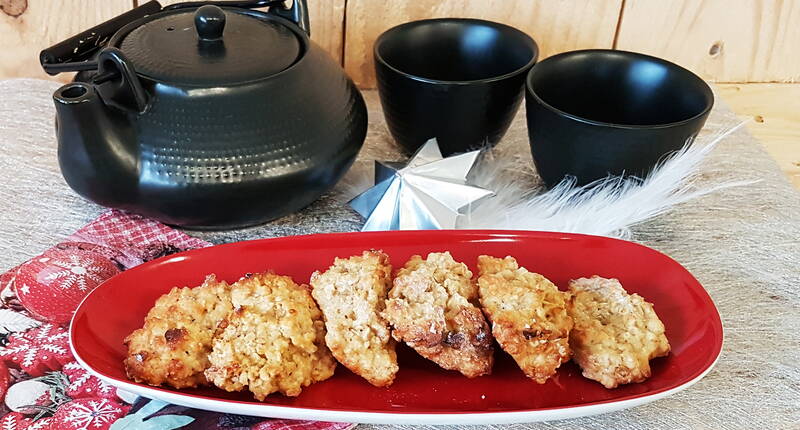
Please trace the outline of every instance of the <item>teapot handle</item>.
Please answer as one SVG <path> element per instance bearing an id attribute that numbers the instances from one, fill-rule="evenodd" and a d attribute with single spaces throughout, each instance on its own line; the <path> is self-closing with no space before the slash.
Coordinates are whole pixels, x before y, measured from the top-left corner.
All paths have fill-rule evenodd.
<path id="1" fill-rule="evenodd" d="M 64 72 L 95 70 L 98 62 L 92 60 L 95 55 L 107 42 L 109 38 L 124 26 L 145 16 L 159 12 L 163 8 L 157 1 L 151 1 L 63 41 L 41 51 L 39 57 L 41 65 L 45 72 L 52 75 Z"/>
<path id="2" fill-rule="evenodd" d="M 293 4 L 290 8 L 286 8 L 283 1 L 269 9 L 268 13 L 273 14 L 291 21 L 295 24 L 309 36 L 311 35 L 310 30 L 308 9 L 307 0 L 293 0 Z"/>
<path id="3" fill-rule="evenodd" d="M 142 113 L 148 108 L 149 97 L 130 62 L 118 48 L 108 47 L 101 50 L 97 57 L 98 72 L 92 81 L 104 102 L 121 110 L 138 113 Z"/>

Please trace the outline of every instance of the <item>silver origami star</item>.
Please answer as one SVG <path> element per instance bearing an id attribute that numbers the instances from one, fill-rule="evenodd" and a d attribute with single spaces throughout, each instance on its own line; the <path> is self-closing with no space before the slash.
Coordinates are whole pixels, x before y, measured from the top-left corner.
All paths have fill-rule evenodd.
<path id="1" fill-rule="evenodd" d="M 416 152 L 405 166 L 396 162 L 375 162 L 375 186 L 349 201 L 350 206 L 367 219 L 361 231 L 429 229 L 453 229 L 462 209 L 494 194 L 491 190 L 467 184 L 466 178 L 476 161 L 481 151 L 473 151 L 446 158 L 442 157 L 438 144 L 435 139 L 431 139 Z"/>

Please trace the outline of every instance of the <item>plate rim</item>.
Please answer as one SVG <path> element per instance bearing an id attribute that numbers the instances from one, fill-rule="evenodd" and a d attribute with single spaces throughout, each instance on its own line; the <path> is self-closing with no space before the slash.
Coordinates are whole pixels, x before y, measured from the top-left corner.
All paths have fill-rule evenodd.
<path id="1" fill-rule="evenodd" d="M 244 240 L 188 250 L 162 257 L 125 270 L 120 275 L 135 271 L 141 267 L 160 264 L 188 253 L 249 243 L 302 239 L 306 240 L 321 236 L 329 237 L 338 236 L 344 237 L 353 235 L 374 236 L 401 233 L 419 234 L 432 232 L 484 237 L 508 236 L 521 237 L 550 237 L 566 239 L 587 238 L 598 238 L 615 242 L 621 242 L 656 253 L 682 268 L 701 289 L 714 312 L 714 330 L 719 336 L 719 342 L 715 344 L 715 353 L 692 378 L 678 385 L 660 389 L 645 395 L 631 395 L 618 399 L 601 400 L 585 404 L 500 412 L 496 411 L 408 412 L 401 411 L 377 412 L 354 409 L 346 410 L 294 406 L 210 398 L 193 394 L 183 393 L 161 387 L 154 387 L 119 379 L 101 373 L 88 365 L 75 348 L 73 322 L 84 304 L 105 282 L 87 294 L 76 309 L 69 327 L 70 348 L 76 361 L 91 374 L 107 384 L 145 398 L 162 400 L 172 404 L 211 411 L 273 418 L 380 424 L 429 424 L 433 425 L 464 424 L 507 424 L 545 421 L 590 416 L 627 409 L 653 402 L 689 388 L 708 374 L 715 366 L 721 355 L 724 343 L 724 329 L 721 317 L 715 303 L 706 289 L 689 270 L 671 257 L 655 249 L 639 243 L 611 237 L 572 233 L 520 230 L 413 230 L 408 231 L 350 232 L 323 233 Z"/>
<path id="2" fill-rule="evenodd" d="M 281 419 L 307 420 L 363 424 L 450 425 L 478 424 L 483 425 L 528 423 L 593 416 L 632 408 L 650 403 L 673 395 L 690 387 L 705 377 L 715 366 L 721 354 L 717 354 L 712 363 L 694 378 L 678 386 L 648 395 L 619 400 L 614 400 L 578 406 L 558 407 L 508 412 L 461 412 L 439 413 L 373 412 L 320 409 L 267 404 L 256 404 L 245 402 L 206 398 L 137 384 L 108 377 L 97 372 L 76 355 L 76 360 L 91 374 L 104 382 L 117 388 L 150 399 L 157 399 L 171 404 L 209 411 Z"/>

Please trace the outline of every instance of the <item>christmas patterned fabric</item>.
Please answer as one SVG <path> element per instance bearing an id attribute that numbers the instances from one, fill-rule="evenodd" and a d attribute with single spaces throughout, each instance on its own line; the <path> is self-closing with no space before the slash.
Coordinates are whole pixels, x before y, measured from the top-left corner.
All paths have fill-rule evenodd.
<path id="1" fill-rule="evenodd" d="M 114 422 L 118 420 L 126 414 L 130 407 L 104 398 L 81 398 L 62 404 L 57 410 L 52 418 L 52 424 L 56 428 L 68 430 L 86 430 L 90 429 L 107 430 L 113 426 Z"/>
<path id="2" fill-rule="evenodd" d="M 39 327 L 31 329 L 21 333 L 15 333 L 8 336 L 6 345 L 0 349 L 0 359 L 20 369 L 29 375 L 35 377 L 41 376 L 50 371 L 58 371 L 67 363 L 72 360 L 69 344 L 69 334 L 67 329 L 49 324 L 45 324 Z"/>
<path id="3" fill-rule="evenodd" d="M 111 430 L 232 429 L 283 430 L 348 430 L 355 426 L 350 424 L 268 419 L 196 410 L 141 398 L 122 397 L 134 403 L 130 404 L 118 396 L 117 390 L 94 377 L 76 362 L 70 350 L 68 329 L 70 318 L 83 298 L 102 282 L 120 272 L 144 262 L 185 250 L 209 246 L 208 242 L 190 236 L 147 218 L 111 209 L 50 249 L 0 275 L 0 430 L 75 429 Z"/>
<path id="4" fill-rule="evenodd" d="M 17 297 L 26 310 L 37 319 L 57 324 L 69 324 L 73 310 L 78 306 L 85 296 L 102 282 L 120 272 L 119 268 L 109 259 L 99 254 L 88 251 L 54 249 L 46 252 L 41 256 L 33 259 L 18 268 L 13 285 Z"/>
<path id="5" fill-rule="evenodd" d="M 72 399 L 85 398 L 104 398 L 116 401 L 120 401 L 115 388 L 103 382 L 90 374 L 79 364 L 73 361 L 64 365 L 62 370 L 68 379 L 67 395 Z"/>
<path id="6" fill-rule="evenodd" d="M 59 427 L 52 427 L 52 417 L 41 418 L 35 421 L 18 412 L 10 412 L 2 417 L 0 420 L 0 430 L 36 430 L 55 429 Z"/>

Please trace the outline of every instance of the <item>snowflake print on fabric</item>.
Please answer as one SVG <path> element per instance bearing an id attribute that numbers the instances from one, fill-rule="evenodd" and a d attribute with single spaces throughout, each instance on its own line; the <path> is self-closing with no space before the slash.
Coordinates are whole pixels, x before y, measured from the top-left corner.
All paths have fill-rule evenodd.
<path id="1" fill-rule="evenodd" d="M 66 329 L 50 324 L 45 324 L 39 327 L 29 330 L 23 333 L 14 334 L 8 337 L 8 342 L 5 347 L 0 348 L 0 359 L 8 363 L 13 363 L 31 376 L 38 377 L 49 371 L 60 370 L 65 364 L 74 360 L 69 348 L 69 335 Z"/>
<path id="2" fill-rule="evenodd" d="M 107 279 L 108 268 L 96 264 L 96 258 L 92 257 L 99 254 L 89 253 L 73 253 L 58 250 L 58 251 L 46 252 L 39 261 L 49 260 L 45 262 L 50 266 L 47 270 L 43 270 L 40 274 L 41 279 L 52 283 L 56 281 L 56 285 L 60 288 L 65 290 L 69 289 L 76 288 L 80 291 L 88 291 L 94 288 L 98 284 Z"/>
<path id="3" fill-rule="evenodd" d="M 107 399 L 99 398 L 85 398 L 78 399 L 60 406 L 52 418 L 51 428 L 56 428 L 66 430 L 107 430 L 114 422 L 127 413 L 130 407 Z"/>
<path id="4" fill-rule="evenodd" d="M 45 321 L 58 324 L 68 323 L 73 313 L 84 297 L 101 283 L 120 272 L 115 263 L 103 255 L 83 250 L 66 250 L 52 249 L 20 266 L 13 283 L 14 289 L 22 305 L 34 316 Z"/>
<path id="5" fill-rule="evenodd" d="M 68 241 L 59 243 L 53 248 L 50 250 L 55 250 L 85 252 L 90 252 L 104 256 L 116 264 L 118 268 L 123 269 L 123 267 L 117 260 L 123 255 L 118 251 L 112 248 L 106 246 L 93 243 L 83 242 Z"/>
<path id="6" fill-rule="evenodd" d="M 58 429 L 58 427 L 52 427 L 53 420 L 49 417 L 45 418 L 41 418 L 35 421 L 18 412 L 10 412 L 0 418 L 0 430 L 41 430 Z"/>
<path id="7" fill-rule="evenodd" d="M 25 430 L 51 430 L 49 429 L 55 430 L 59 428 L 53 425 L 53 417 L 45 417 L 32 422 L 29 425 Z"/>
<path id="8" fill-rule="evenodd" d="M 0 430 L 19 430 L 28 429 L 30 422 L 30 420 L 20 413 L 16 412 L 10 412 L 3 416 L 0 420 Z"/>
<path id="9" fill-rule="evenodd" d="M 69 384 L 67 388 L 67 395 L 73 399 L 82 398 L 105 398 L 111 400 L 119 401 L 120 400 L 116 394 L 116 389 L 90 374 L 77 362 L 71 362 L 64 365 L 62 370 L 69 380 Z"/>

